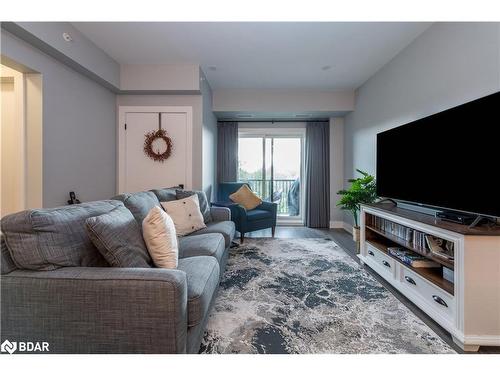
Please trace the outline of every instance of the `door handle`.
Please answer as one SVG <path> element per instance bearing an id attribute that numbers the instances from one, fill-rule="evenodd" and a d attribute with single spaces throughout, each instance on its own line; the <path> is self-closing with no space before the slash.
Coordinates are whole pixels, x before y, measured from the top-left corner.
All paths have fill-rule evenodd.
<path id="1" fill-rule="evenodd" d="M 432 297 L 436 303 L 437 303 L 445 307 L 449 307 L 448 306 L 444 300 L 440 297 L 436 295 L 432 295 Z"/>
<path id="2" fill-rule="evenodd" d="M 404 277 L 407 282 L 411 284 L 416 285 L 416 283 L 411 277 L 407 276 Z"/>
<path id="3" fill-rule="evenodd" d="M 368 253 L 369 255 L 374 256 L 374 255 L 373 251 L 369 250 Z"/>
<path id="4" fill-rule="evenodd" d="M 383 263 L 383 265 L 390 268 L 391 267 L 389 263 L 388 262 L 384 260 L 382 263 Z"/>

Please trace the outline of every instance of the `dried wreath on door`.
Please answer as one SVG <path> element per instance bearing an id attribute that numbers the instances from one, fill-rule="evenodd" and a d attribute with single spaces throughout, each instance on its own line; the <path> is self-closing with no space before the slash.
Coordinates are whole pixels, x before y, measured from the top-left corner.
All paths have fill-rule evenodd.
<path id="1" fill-rule="evenodd" d="M 159 129 L 155 131 L 150 132 L 145 135 L 144 150 L 145 154 L 152 159 L 159 162 L 163 162 L 170 157 L 173 147 L 171 138 L 167 134 L 165 130 L 161 128 L 161 112 L 159 115 Z"/>

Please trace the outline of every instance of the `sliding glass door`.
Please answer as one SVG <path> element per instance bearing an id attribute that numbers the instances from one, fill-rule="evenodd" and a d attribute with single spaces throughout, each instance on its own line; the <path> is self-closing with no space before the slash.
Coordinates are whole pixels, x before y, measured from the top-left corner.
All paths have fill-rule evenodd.
<path id="1" fill-rule="evenodd" d="M 238 177 L 239 181 L 248 182 L 254 192 L 263 200 L 278 203 L 278 217 L 280 221 L 297 222 L 302 222 L 302 194 L 303 142 L 304 137 L 302 129 L 293 129 L 293 131 L 284 131 L 278 132 L 273 129 L 271 133 L 264 132 L 261 128 L 260 132 L 252 131 L 240 131 L 239 144 Z"/>

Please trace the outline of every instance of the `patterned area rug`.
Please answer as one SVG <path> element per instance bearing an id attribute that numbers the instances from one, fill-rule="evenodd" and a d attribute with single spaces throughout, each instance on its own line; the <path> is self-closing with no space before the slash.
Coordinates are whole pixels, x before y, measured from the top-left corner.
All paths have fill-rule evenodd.
<path id="1" fill-rule="evenodd" d="M 245 239 L 246 243 L 238 248 L 232 249 L 227 268 L 209 321 L 200 352 L 205 353 L 456 353 L 450 347 L 337 245 L 331 239 L 267 239 Z"/>

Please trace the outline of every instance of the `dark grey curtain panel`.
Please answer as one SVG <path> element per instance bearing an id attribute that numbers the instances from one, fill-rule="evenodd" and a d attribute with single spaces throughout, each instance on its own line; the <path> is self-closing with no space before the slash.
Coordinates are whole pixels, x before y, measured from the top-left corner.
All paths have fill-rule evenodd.
<path id="1" fill-rule="evenodd" d="M 305 170 L 305 220 L 306 226 L 314 228 L 325 228 L 329 227 L 330 214 L 330 173 L 329 130 L 329 122 L 307 122 L 306 127 Z"/>
<path id="2" fill-rule="evenodd" d="M 217 163 L 217 178 L 219 183 L 224 182 L 237 182 L 238 158 L 238 122 L 219 122 L 218 127 Z"/>

